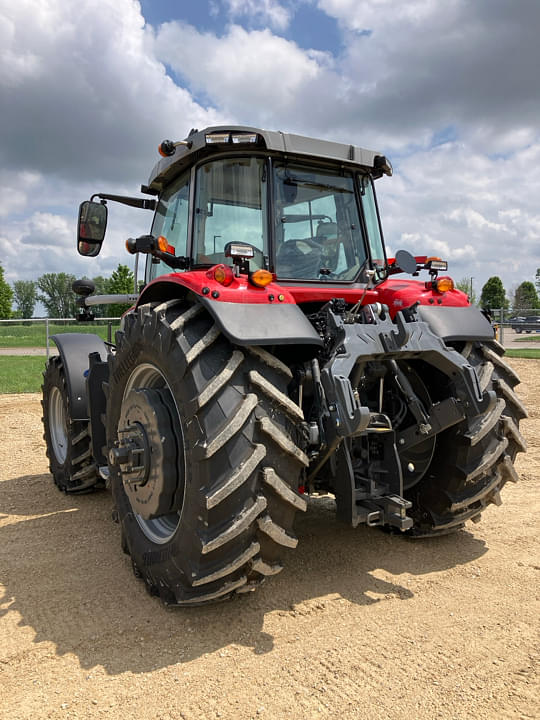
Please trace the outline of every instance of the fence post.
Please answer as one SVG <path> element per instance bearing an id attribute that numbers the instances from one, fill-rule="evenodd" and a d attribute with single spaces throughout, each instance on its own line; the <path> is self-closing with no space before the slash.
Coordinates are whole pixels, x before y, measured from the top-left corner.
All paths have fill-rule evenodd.
<path id="1" fill-rule="evenodd" d="M 50 319 L 46 318 L 46 358 L 48 364 L 49 358 L 49 320 Z"/>
<path id="2" fill-rule="evenodd" d="M 108 343 L 112 343 L 112 321 L 108 321 L 107 328 L 107 335 Z"/>
<path id="3" fill-rule="evenodd" d="M 504 310 L 502 307 L 500 310 L 500 321 L 499 325 L 500 329 L 499 341 L 502 346 L 504 343 L 504 325 L 503 327 L 504 319 Z"/>

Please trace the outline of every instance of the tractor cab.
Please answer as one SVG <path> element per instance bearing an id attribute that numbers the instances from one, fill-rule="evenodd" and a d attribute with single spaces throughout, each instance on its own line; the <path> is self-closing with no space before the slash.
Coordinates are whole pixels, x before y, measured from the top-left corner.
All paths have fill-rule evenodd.
<path id="1" fill-rule="evenodd" d="M 366 152 L 357 148 L 276 133 L 235 128 L 228 131 L 209 129 L 189 136 L 191 146 L 177 145 L 171 158 L 157 165 L 146 190 L 160 194 L 151 234 L 155 237 L 164 237 L 176 257 L 186 256 L 186 270 L 230 262 L 224 251 L 229 243 L 247 244 L 254 249 L 249 268 L 270 270 L 279 280 L 298 282 L 328 282 L 349 283 L 366 282 L 365 270 L 374 267 L 383 268 L 386 263 L 372 177 L 382 174 L 373 161 L 378 157 L 371 153 L 372 164 L 354 161 L 349 157 L 336 159 L 336 148 L 345 148 L 350 156 Z M 153 257 L 148 264 L 147 281 L 171 271 L 166 259 Z M 177 165 L 179 175 L 167 181 Z M 280 151 L 275 148 L 279 139 Z M 164 143 L 166 150 L 172 143 Z"/>

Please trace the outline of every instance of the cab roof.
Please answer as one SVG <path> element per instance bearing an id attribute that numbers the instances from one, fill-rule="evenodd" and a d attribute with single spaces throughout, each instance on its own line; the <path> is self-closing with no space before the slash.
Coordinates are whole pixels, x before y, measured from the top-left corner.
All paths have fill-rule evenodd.
<path id="1" fill-rule="evenodd" d="M 336 162 L 348 167 L 367 170 L 376 178 L 384 173 L 391 174 L 386 158 L 379 153 L 353 145 L 328 141 L 279 131 L 270 131 L 247 126 L 209 126 L 202 130 L 192 130 L 185 141 L 175 145 L 173 153 L 159 161 L 153 168 L 147 186 L 142 186 L 141 190 L 150 194 L 158 194 L 174 178 L 201 158 L 225 152 L 241 152 L 263 150 L 299 158 L 310 158 Z M 229 137 L 221 142 L 211 139 L 219 136 Z M 249 142 L 247 136 L 257 136 Z M 236 142 L 239 138 L 245 142 Z"/>

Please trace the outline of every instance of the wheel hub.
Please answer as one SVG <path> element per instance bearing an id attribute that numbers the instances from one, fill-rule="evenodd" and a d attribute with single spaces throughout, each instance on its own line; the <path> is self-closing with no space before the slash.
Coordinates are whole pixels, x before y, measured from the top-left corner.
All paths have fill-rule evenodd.
<path id="1" fill-rule="evenodd" d="M 182 453 L 181 436 L 173 401 L 168 390 L 157 388 L 141 388 L 131 390 L 124 399 L 118 425 L 118 439 L 109 452 L 109 463 L 119 468 L 126 494 L 134 511 L 147 521 L 179 510 L 183 491 L 183 478 L 180 470 Z"/>

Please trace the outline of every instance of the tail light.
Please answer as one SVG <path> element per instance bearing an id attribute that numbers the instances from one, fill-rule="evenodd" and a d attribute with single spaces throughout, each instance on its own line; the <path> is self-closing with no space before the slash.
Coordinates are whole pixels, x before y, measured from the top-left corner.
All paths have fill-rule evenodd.
<path id="1" fill-rule="evenodd" d="M 219 264 L 209 270 L 206 274 L 209 279 L 212 279 L 224 286 L 229 286 L 233 282 L 234 278 L 234 274 L 232 269 L 229 265 Z"/>

